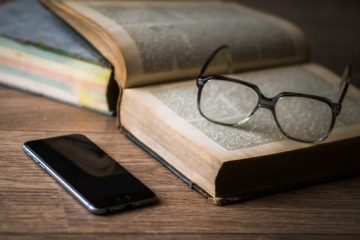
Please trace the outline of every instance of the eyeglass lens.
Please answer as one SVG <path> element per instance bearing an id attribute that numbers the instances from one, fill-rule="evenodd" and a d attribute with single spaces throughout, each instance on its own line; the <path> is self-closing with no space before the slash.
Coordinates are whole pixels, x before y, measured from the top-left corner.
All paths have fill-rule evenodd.
<path id="1" fill-rule="evenodd" d="M 248 118 L 257 105 L 258 101 L 258 95 L 253 89 L 244 85 L 228 81 L 217 80 L 209 80 L 203 87 L 200 100 L 200 110 L 205 117 L 212 121 L 225 124 L 232 125 L 239 124 Z"/>
<path id="2" fill-rule="evenodd" d="M 247 121 L 257 107 L 259 97 L 256 91 L 247 85 L 234 82 L 215 79 L 206 82 L 202 89 L 199 105 L 201 113 L 210 120 L 215 122 L 230 125 L 239 125 Z M 290 97 L 286 96 L 279 99 L 275 106 L 275 117 L 280 128 L 288 136 L 298 140 L 310 142 L 320 140 L 326 137 L 330 130 L 333 119 L 332 109 L 327 103 L 317 99 L 293 96 Z"/>
<path id="3" fill-rule="evenodd" d="M 295 96 L 293 97 L 284 97 L 280 98 L 275 106 L 275 113 L 278 123 L 283 131 L 289 136 L 295 139 L 310 142 L 320 140 L 326 137 L 330 130 L 333 118 L 333 113 L 331 107 L 325 102 L 315 99 Z"/>

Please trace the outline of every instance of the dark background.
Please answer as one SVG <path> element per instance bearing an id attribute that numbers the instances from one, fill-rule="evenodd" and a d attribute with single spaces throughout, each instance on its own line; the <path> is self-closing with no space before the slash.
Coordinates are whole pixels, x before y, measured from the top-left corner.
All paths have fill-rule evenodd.
<path id="1" fill-rule="evenodd" d="M 237 2 L 274 14 L 289 20 L 299 26 L 305 32 L 311 47 L 311 61 L 318 63 L 327 67 L 335 72 L 339 75 L 341 75 L 346 64 L 351 64 L 353 68 L 352 82 L 360 88 L 360 1 L 350 0 L 343 1 L 339 0 L 316 0 L 312 1 L 296 0 L 242 0 Z"/>

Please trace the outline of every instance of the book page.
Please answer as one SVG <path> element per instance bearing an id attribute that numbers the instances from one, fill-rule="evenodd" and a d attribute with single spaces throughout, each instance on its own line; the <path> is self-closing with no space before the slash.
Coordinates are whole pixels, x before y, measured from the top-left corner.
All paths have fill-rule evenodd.
<path id="1" fill-rule="evenodd" d="M 79 13 L 102 27 L 105 31 L 109 32 L 120 49 L 125 60 L 126 68 L 126 79 L 121 81 L 123 87 L 131 87 L 144 85 L 157 82 L 190 78 L 198 74 L 201 66 L 214 49 L 223 44 L 229 44 L 231 51 L 234 69 L 238 71 L 255 68 L 305 61 L 308 57 L 307 43 L 302 32 L 291 24 L 283 20 L 238 4 L 222 2 L 165 2 L 157 1 L 153 2 L 97 1 L 66 1 L 65 5 L 75 10 Z M 225 60 L 220 58 L 212 68 L 218 72 L 226 72 L 228 66 Z"/>
<path id="2" fill-rule="evenodd" d="M 196 145 L 202 145 L 203 149 L 222 160 L 231 160 L 264 155 L 306 147 L 312 145 L 291 140 L 282 134 L 276 124 L 271 111 L 260 107 L 247 123 L 237 126 L 226 126 L 214 123 L 201 116 L 197 108 L 197 95 L 198 89 L 194 80 L 162 85 L 154 87 L 149 87 L 125 90 L 124 99 L 128 93 L 135 94 L 144 101 L 144 105 L 148 106 L 148 110 L 160 120 L 162 126 L 167 126 Z M 262 70 L 233 75 L 231 77 L 238 78 L 258 85 L 263 94 L 268 97 L 273 97 L 282 92 L 287 91 L 311 94 L 327 97 L 336 103 L 340 95 L 339 88 L 340 78 L 329 71 L 315 64 L 299 65 Z M 360 136 L 360 92 L 355 87 L 351 87 L 343 103 L 342 110 L 336 121 L 334 129 L 330 135 L 324 142 L 328 142 L 350 137 Z M 302 119 L 292 118 L 292 121 L 301 121 Z M 219 115 L 223 109 L 218 109 Z M 311 108 L 314 106 L 306 106 Z"/>

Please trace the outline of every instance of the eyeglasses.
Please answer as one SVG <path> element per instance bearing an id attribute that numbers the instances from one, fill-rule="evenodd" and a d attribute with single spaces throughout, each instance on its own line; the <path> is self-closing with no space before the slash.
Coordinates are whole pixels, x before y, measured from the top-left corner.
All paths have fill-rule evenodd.
<path id="1" fill-rule="evenodd" d="M 222 45 L 211 54 L 202 67 L 196 83 L 198 88 L 197 103 L 198 110 L 202 116 L 212 122 L 228 126 L 239 126 L 248 121 L 255 112 L 260 108 L 265 108 L 270 110 L 280 131 L 287 137 L 293 140 L 308 143 L 313 143 L 322 141 L 328 137 L 335 124 L 336 117 L 340 114 L 343 101 L 349 86 L 351 79 L 351 66 L 348 65 L 345 69 L 341 86 L 342 90 L 338 102 L 334 102 L 325 97 L 301 93 L 291 92 L 282 92 L 272 98 L 265 97 L 258 86 L 252 83 L 238 79 L 217 75 L 206 75 L 205 73 L 209 65 L 220 51 L 228 49 L 228 45 Z"/>

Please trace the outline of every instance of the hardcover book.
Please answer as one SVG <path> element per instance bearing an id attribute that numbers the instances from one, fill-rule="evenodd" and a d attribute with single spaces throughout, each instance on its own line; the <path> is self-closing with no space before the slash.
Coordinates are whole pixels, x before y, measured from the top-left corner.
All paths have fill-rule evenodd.
<path id="1" fill-rule="evenodd" d="M 0 84 L 23 90 L 55 99 L 74 105 L 88 108 L 108 114 L 112 114 L 115 112 L 118 93 L 117 85 L 112 77 L 112 65 L 77 33 L 37 2 L 33 0 L 27 1 L 16 0 L 6 2 L 0 5 Z"/>
<path id="2" fill-rule="evenodd" d="M 228 76 L 256 84 L 269 99 L 281 92 L 295 92 L 319 95 L 329 98 L 336 102 L 339 97 L 341 78 L 329 70 L 317 64 L 309 62 L 309 46 L 301 30 L 287 21 L 242 5 L 228 2 L 186 2 L 67 1 L 43 0 L 44 4 L 81 34 L 107 58 L 114 67 L 114 76 L 122 90 L 118 112 L 119 125 L 130 138 L 194 188 L 213 200 L 214 204 L 226 204 L 257 196 L 345 176 L 358 174 L 360 170 L 359 153 L 356 149 L 360 142 L 360 92 L 351 85 L 333 131 L 326 140 L 316 144 L 303 143 L 289 139 L 280 132 L 271 113 L 265 109 L 260 109 L 244 124 L 237 126 L 226 126 L 209 121 L 200 114 L 197 108 L 197 90 L 196 79 L 201 67 L 213 50 L 224 44 L 229 46 L 234 73 Z M 209 72 L 226 75 L 229 63 L 223 57 L 211 64 Z M 305 121 L 306 115 L 286 116 L 289 121 Z M 239 101 L 249 101 L 246 97 L 238 96 Z M 224 103 L 224 108 L 232 108 L 231 103 Z M 224 94 L 230 94 L 232 89 L 225 89 Z M 312 109 L 311 105 L 304 108 Z"/>

